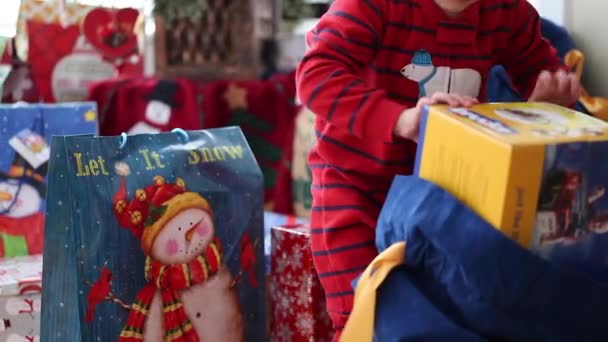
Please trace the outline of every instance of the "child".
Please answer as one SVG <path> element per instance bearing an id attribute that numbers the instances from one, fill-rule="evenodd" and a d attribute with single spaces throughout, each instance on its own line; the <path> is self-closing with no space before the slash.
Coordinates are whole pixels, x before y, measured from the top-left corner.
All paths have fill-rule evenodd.
<path id="1" fill-rule="evenodd" d="M 297 78 L 300 101 L 317 115 L 316 124 L 317 143 L 309 155 L 309 165 L 313 174 L 312 245 L 315 264 L 326 293 L 328 309 L 339 335 L 352 308 L 353 294 L 352 282 L 376 255 L 374 227 L 390 184 L 395 175 L 412 173 L 421 109 L 425 105 L 443 103 L 453 106 L 469 106 L 485 99 L 485 78 L 491 66 L 501 64 L 506 68 L 519 91 L 531 101 L 542 101 L 571 106 L 579 96 L 580 87 L 574 76 L 562 71 L 561 64 L 552 47 L 540 36 L 539 15 L 526 0 L 336 0 L 307 38 L 310 49 L 298 68 Z"/>

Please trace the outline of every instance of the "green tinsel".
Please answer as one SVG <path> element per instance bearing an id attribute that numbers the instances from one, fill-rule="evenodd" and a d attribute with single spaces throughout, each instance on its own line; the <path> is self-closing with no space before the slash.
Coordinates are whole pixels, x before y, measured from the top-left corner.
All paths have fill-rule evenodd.
<path id="1" fill-rule="evenodd" d="M 206 6 L 206 0 L 155 0 L 154 14 L 162 17 L 169 22 L 177 18 L 188 18 L 193 21 L 197 21 L 201 16 Z"/>

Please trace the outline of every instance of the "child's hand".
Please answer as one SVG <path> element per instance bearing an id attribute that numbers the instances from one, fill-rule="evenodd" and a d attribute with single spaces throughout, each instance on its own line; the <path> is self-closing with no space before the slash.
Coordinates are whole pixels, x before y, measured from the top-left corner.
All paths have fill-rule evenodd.
<path id="1" fill-rule="evenodd" d="M 452 107 L 457 107 L 461 106 L 468 107 L 478 103 L 477 99 L 471 97 L 455 95 L 443 93 L 435 93 L 433 96 L 420 98 L 416 106 L 407 110 L 403 111 L 399 117 L 393 132 L 395 136 L 415 141 L 418 139 L 419 129 L 422 112 L 423 107 L 427 105 L 442 104 L 446 104 Z"/>
<path id="2" fill-rule="evenodd" d="M 572 73 L 568 74 L 562 70 L 553 73 L 546 71 L 541 72 L 539 76 L 534 90 L 529 99 L 530 102 L 548 102 L 563 106 L 571 106 L 579 99 L 581 92 L 581 87 L 576 75 Z"/>

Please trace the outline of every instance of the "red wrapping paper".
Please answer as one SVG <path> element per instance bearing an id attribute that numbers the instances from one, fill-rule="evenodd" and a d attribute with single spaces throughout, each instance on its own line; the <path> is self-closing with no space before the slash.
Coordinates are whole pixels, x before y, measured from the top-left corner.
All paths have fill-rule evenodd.
<path id="1" fill-rule="evenodd" d="M 326 310 L 325 295 L 314 268 L 310 246 L 310 230 L 308 226 L 301 225 L 292 227 L 276 227 L 271 230 L 271 279 L 270 283 L 271 319 L 271 342 L 331 342 L 334 334 L 331 322 Z"/>

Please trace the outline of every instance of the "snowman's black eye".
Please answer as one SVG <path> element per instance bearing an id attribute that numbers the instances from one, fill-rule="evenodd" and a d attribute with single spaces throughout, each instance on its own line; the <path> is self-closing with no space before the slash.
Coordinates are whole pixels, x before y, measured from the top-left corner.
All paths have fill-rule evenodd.
<path id="1" fill-rule="evenodd" d="M 190 222 L 190 226 L 193 226 L 193 222 Z"/>
<path id="2" fill-rule="evenodd" d="M 178 230 L 181 231 L 183 229 L 180 227 L 178 227 Z"/>
<path id="3" fill-rule="evenodd" d="M 196 315 L 197 318 L 200 318 L 201 317 L 201 313 L 199 312 L 197 312 Z"/>

